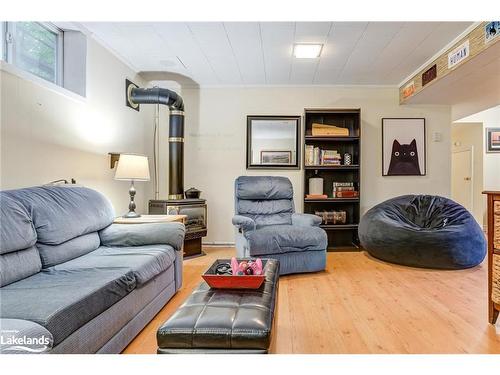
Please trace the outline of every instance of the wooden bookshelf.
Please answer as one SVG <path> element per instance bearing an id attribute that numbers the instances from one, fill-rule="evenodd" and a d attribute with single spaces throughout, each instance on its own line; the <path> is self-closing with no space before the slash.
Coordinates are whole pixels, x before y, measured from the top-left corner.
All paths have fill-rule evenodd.
<path id="1" fill-rule="evenodd" d="M 359 165 L 342 165 L 338 166 L 332 165 L 307 165 L 303 167 L 307 170 L 311 169 L 314 170 L 326 169 L 339 170 L 355 170 L 359 169 Z"/>
<path id="2" fill-rule="evenodd" d="M 338 137 L 330 136 L 332 137 L 306 135 L 305 138 L 306 141 L 310 142 L 331 141 L 344 142 L 348 142 L 359 141 L 360 137 L 356 136 L 350 136 Z"/>
<path id="3" fill-rule="evenodd" d="M 305 197 L 304 202 L 311 203 L 336 203 L 349 202 L 351 203 L 355 202 L 359 202 L 359 197 L 354 197 L 352 198 L 325 198 L 327 199 L 306 198 Z"/>
<path id="4" fill-rule="evenodd" d="M 323 192 L 328 195 L 327 199 L 304 199 L 304 212 L 313 214 L 317 211 L 326 211 L 341 210 L 346 211 L 347 219 L 345 224 L 320 224 L 327 233 L 328 237 L 328 251 L 338 251 L 355 250 L 359 249 L 359 242 L 357 233 L 360 216 L 360 197 L 346 198 L 332 198 L 333 182 L 352 182 L 361 196 L 360 178 L 361 174 L 360 160 L 361 154 L 360 144 L 361 138 L 361 128 L 360 109 L 306 109 L 304 119 L 304 138 L 303 150 L 305 155 L 306 145 L 312 145 L 324 150 L 337 150 L 342 156 L 346 153 L 352 154 L 352 164 L 335 166 L 331 165 L 306 165 L 304 156 L 304 194 L 309 194 L 309 178 L 317 176 L 324 179 Z M 336 136 L 312 136 L 312 122 L 344 127 L 349 129 L 349 136 L 340 137 Z"/>

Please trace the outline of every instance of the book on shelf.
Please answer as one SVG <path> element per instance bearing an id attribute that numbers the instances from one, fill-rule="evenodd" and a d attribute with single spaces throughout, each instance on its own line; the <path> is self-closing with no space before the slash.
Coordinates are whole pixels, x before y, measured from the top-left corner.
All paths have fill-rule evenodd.
<path id="1" fill-rule="evenodd" d="M 337 187 L 354 187 L 354 182 L 333 182 L 332 185 L 334 189 Z"/>
<path id="2" fill-rule="evenodd" d="M 337 192 L 350 191 L 355 191 L 355 190 L 354 186 L 339 186 L 335 187 L 335 189 Z"/>
<path id="3" fill-rule="evenodd" d="M 312 135 L 315 136 L 338 136 L 340 137 L 345 136 L 349 136 L 349 129 L 347 128 L 337 126 L 333 125 L 329 125 L 317 123 L 312 123 Z"/>
<path id="4" fill-rule="evenodd" d="M 355 198 L 359 197 L 359 193 L 356 189 L 354 185 L 354 182 L 333 182 L 332 185 L 333 189 L 332 192 L 332 196 L 335 198 Z"/>
<path id="5" fill-rule="evenodd" d="M 325 211 L 315 211 L 315 215 L 321 217 L 322 219 L 322 224 L 326 225 L 330 224 L 332 225 L 345 224 L 347 219 L 347 213 L 345 210 L 335 211 L 329 211 L 323 210 Z"/>
<path id="6" fill-rule="evenodd" d="M 306 199 L 326 199 L 329 197 L 325 194 L 307 194 L 306 197 Z"/>
<path id="7" fill-rule="evenodd" d="M 359 197 L 359 192 L 357 191 L 337 191 L 333 193 L 335 198 L 355 198 Z"/>
<path id="8" fill-rule="evenodd" d="M 330 150 L 320 149 L 319 147 L 315 147 L 311 145 L 306 145 L 305 150 L 305 166 L 340 166 L 342 158 L 338 151 L 334 150 Z"/>

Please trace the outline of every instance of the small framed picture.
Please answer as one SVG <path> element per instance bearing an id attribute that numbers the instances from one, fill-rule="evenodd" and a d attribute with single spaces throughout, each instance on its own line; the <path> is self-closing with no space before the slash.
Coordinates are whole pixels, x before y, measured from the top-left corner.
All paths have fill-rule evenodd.
<path id="1" fill-rule="evenodd" d="M 426 173 L 426 145 L 425 118 L 382 118 L 382 156 L 383 176 L 424 176 Z"/>
<path id="2" fill-rule="evenodd" d="M 262 165 L 290 165 L 292 162 L 292 151 L 286 151 L 266 150 L 262 150 L 260 159 Z"/>
<path id="3" fill-rule="evenodd" d="M 485 43 L 488 43 L 499 36 L 500 34 L 500 21 L 493 21 L 491 22 L 490 22 L 484 26 L 485 39 Z"/>
<path id="4" fill-rule="evenodd" d="M 500 128 L 486 128 L 486 152 L 491 153 L 500 153 Z"/>

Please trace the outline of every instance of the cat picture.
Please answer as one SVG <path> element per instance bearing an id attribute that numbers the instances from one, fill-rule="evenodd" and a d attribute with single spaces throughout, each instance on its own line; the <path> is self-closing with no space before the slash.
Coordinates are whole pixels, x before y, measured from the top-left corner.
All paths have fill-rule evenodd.
<path id="1" fill-rule="evenodd" d="M 425 118 L 382 118 L 382 176 L 422 176 L 426 175 L 426 149 Z"/>
<path id="2" fill-rule="evenodd" d="M 401 144 L 398 140 L 395 139 L 392 146 L 392 150 L 390 163 L 387 175 L 421 175 L 418 156 L 418 152 L 417 143 L 415 139 L 412 140 L 410 144 Z"/>

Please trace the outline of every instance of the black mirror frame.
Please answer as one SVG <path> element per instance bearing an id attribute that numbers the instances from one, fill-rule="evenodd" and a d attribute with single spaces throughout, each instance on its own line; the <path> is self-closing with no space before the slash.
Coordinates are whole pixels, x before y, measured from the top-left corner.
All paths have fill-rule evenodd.
<path id="1" fill-rule="evenodd" d="M 257 115 L 247 115 L 247 123 L 246 156 L 246 169 L 277 170 L 281 169 L 284 170 L 297 170 L 301 169 L 300 158 L 301 153 L 300 150 L 300 144 L 301 116 L 283 116 L 273 115 L 269 116 Z M 268 164 L 264 165 L 258 164 L 251 164 L 252 157 L 251 153 L 252 131 L 252 120 L 296 120 L 296 140 L 295 144 L 296 150 L 296 159 L 293 165 Z"/>

